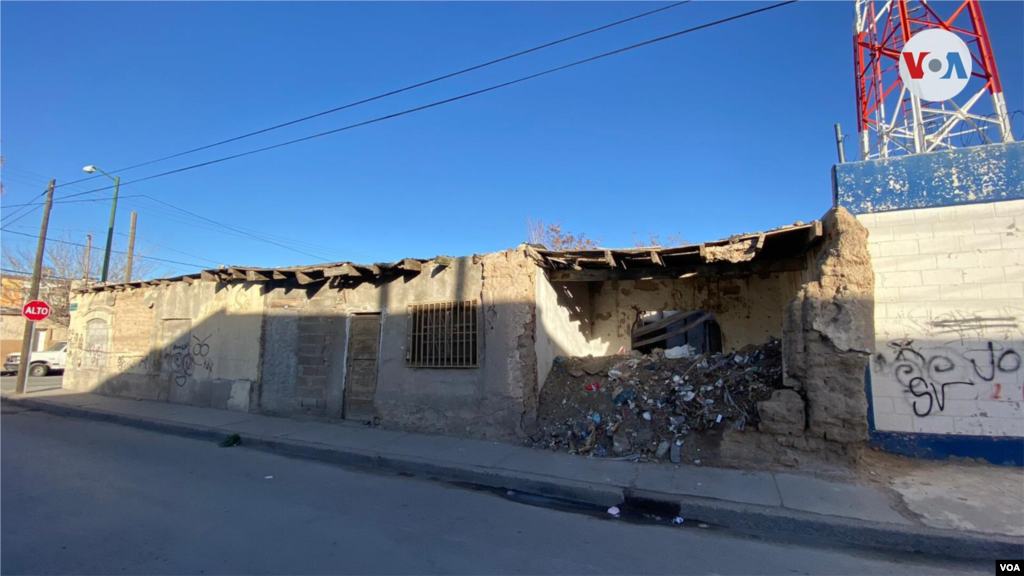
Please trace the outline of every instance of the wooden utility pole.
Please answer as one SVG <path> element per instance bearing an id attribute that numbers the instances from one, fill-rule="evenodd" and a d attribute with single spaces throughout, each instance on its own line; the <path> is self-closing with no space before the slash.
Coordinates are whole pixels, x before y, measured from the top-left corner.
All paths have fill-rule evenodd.
<path id="1" fill-rule="evenodd" d="M 135 239 L 137 212 L 132 210 L 131 215 L 129 237 L 125 274 L 125 282 L 130 282 L 131 280 L 133 263 L 134 243 Z"/>
<path id="2" fill-rule="evenodd" d="M 55 180 L 51 179 L 48 186 L 34 264 L 29 294 L 27 301 L 38 299 L 40 287 L 45 248 L 45 243 L 55 184 Z M 21 352 L 15 390 L 15 394 L 24 394 L 26 389 L 26 377 L 28 372 L 35 322 L 26 319 Z"/>
<path id="3" fill-rule="evenodd" d="M 87 285 L 89 283 L 90 277 L 91 256 L 92 242 L 92 234 L 87 235 L 87 240 L 85 256 L 84 279 Z"/>

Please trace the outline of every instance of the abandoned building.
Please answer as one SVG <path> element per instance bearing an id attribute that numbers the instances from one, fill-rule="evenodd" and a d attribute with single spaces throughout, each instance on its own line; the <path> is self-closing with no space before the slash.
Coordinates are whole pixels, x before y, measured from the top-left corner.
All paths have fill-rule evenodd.
<path id="1" fill-rule="evenodd" d="M 503 252 L 361 265 L 349 262 L 290 268 L 225 267 L 167 279 L 96 285 L 76 291 L 69 335 L 70 357 L 64 387 L 74 390 L 284 416 L 369 421 L 385 427 L 490 439 L 524 439 L 535 433 L 540 395 L 553 367 L 569 358 L 656 353 L 666 349 L 706 356 L 781 340 L 782 372 L 779 389 L 758 404 L 759 426 L 747 430 L 757 446 L 775 445 L 797 450 L 842 449 L 871 441 L 897 452 L 919 455 L 980 454 L 996 463 L 1020 462 L 1022 393 L 1017 312 L 1023 309 L 1019 218 L 1023 217 L 1022 146 L 1011 144 L 963 159 L 961 151 L 836 166 L 835 205 L 821 220 L 679 248 L 555 251 L 527 244 Z M 1001 257 L 1014 260 L 1013 271 L 1000 270 L 999 290 L 975 292 L 991 295 L 992 314 L 1005 320 L 985 325 L 988 312 L 961 312 L 962 328 L 975 330 L 957 370 L 969 365 L 974 343 L 986 340 L 994 357 L 992 378 L 973 378 L 971 386 L 949 387 L 950 401 L 927 378 L 904 382 L 896 366 L 921 355 L 910 331 L 938 319 L 946 288 L 924 284 L 916 266 L 925 250 L 914 239 L 915 252 L 893 234 L 917 234 L 923 222 L 945 222 L 947 212 L 963 219 L 957 226 L 991 226 Z M 960 175 L 983 169 L 985 179 L 960 178 L 945 195 L 934 193 L 935 180 L 900 181 L 896 192 L 885 192 L 894 173 L 909 169 L 935 171 L 955 162 L 969 163 Z M 963 244 L 942 248 L 948 270 L 967 277 L 956 255 L 974 253 L 969 232 Z M 985 437 L 987 449 L 946 442 L 940 450 L 929 436 Z M 915 297 L 924 313 L 910 313 L 904 304 Z M 957 421 L 940 415 L 943 410 L 963 410 Z M 949 429 L 922 428 L 942 420 Z M 940 270 L 931 281 L 946 282 Z"/>
<path id="2" fill-rule="evenodd" d="M 775 336 L 802 351 L 813 349 L 822 362 L 793 361 L 789 382 L 813 398 L 810 428 L 823 439 L 849 443 L 867 438 L 863 381 L 869 340 L 871 277 L 863 228 L 844 211 L 831 211 L 824 220 L 687 247 L 553 252 L 529 245 L 493 254 L 368 265 L 348 263 L 281 269 L 233 267 L 167 279 L 90 287 L 76 294 L 70 337 L 72 359 L 65 386 L 76 390 L 265 413 L 378 421 L 384 426 L 490 438 L 511 438 L 528 434 L 537 409 L 538 394 L 557 356 L 611 355 L 687 341 L 703 351 L 734 350 Z"/>

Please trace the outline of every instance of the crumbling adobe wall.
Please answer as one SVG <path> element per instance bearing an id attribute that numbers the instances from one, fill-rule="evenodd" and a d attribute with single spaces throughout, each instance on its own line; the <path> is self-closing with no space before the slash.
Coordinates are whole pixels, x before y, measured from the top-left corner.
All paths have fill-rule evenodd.
<path id="1" fill-rule="evenodd" d="M 484 319 L 483 336 L 486 348 L 481 413 L 490 420 L 489 425 L 499 430 L 514 432 L 517 437 L 523 437 L 535 428 L 539 392 L 536 345 L 537 316 L 535 299 L 537 267 L 523 249 L 488 254 L 480 257 L 483 268 L 482 302 Z"/>
<path id="2" fill-rule="evenodd" d="M 822 221 L 824 237 L 805 276 L 803 286 L 787 307 L 783 341 L 785 369 L 784 384 L 800 393 L 806 401 L 807 430 L 806 437 L 844 444 L 863 442 L 868 437 L 867 404 L 865 393 L 865 371 L 874 339 L 873 316 L 874 273 L 867 247 L 867 230 L 844 208 L 829 210 Z"/>

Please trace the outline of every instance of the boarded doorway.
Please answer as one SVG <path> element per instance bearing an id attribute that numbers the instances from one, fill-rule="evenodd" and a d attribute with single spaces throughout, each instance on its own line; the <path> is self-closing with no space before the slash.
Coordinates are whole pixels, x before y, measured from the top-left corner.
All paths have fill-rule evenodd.
<path id="1" fill-rule="evenodd" d="M 345 390 L 344 417 L 349 419 L 370 420 L 374 417 L 373 403 L 377 381 L 377 370 L 381 329 L 380 314 L 361 314 L 351 316 L 351 323 L 348 350 L 347 373 Z"/>

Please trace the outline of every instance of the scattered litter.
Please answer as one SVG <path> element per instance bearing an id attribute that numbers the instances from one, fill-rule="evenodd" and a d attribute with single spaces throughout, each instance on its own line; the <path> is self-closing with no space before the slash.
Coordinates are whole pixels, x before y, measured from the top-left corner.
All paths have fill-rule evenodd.
<path id="1" fill-rule="evenodd" d="M 514 491 L 510 490 L 508 490 L 507 493 L 508 496 L 513 496 L 515 494 Z"/>
<path id="2" fill-rule="evenodd" d="M 529 441 L 536 447 L 602 458 L 637 454 L 640 459 L 669 459 L 678 464 L 682 455 L 679 449 L 685 437 L 724 427 L 737 430 L 758 425 L 757 403 L 769 399 L 774 390 L 782 387 L 782 349 L 779 339 L 770 339 L 760 346 L 750 345 L 727 354 L 697 354 L 689 349 L 673 352 L 658 349 L 646 354 L 636 351 L 617 356 L 597 357 L 570 357 L 564 359 L 565 371 L 552 370 L 542 388 L 538 405 L 537 431 Z M 670 358 L 680 352 L 690 352 L 688 357 Z M 667 454 L 660 449 L 664 441 L 670 446 Z"/>
<path id="3" fill-rule="evenodd" d="M 228 436 L 220 443 L 220 447 L 232 447 L 237 446 L 241 444 L 241 440 L 240 436 L 236 433 Z"/>
<path id="4" fill-rule="evenodd" d="M 680 525 L 684 523 L 686 521 L 681 517 L 678 516 L 673 519 L 673 524 Z"/>
<path id="5" fill-rule="evenodd" d="M 607 513 L 615 517 L 619 517 L 620 515 L 620 509 L 616 506 L 611 506 L 607 511 Z"/>
<path id="6" fill-rule="evenodd" d="M 695 353 L 695 348 L 685 344 L 684 345 L 667 349 L 663 352 L 666 359 L 692 358 Z"/>
<path id="7" fill-rule="evenodd" d="M 709 525 L 705 523 L 699 523 L 698 525 L 699 527 L 704 529 L 709 528 Z"/>
<path id="8" fill-rule="evenodd" d="M 700 465 L 701 463 L 701 459 L 696 459 L 692 462 L 696 465 Z"/>
<path id="9" fill-rule="evenodd" d="M 275 477 L 271 475 L 267 475 L 269 476 L 265 476 L 265 479 L 272 479 Z"/>

